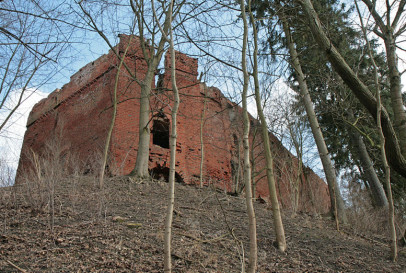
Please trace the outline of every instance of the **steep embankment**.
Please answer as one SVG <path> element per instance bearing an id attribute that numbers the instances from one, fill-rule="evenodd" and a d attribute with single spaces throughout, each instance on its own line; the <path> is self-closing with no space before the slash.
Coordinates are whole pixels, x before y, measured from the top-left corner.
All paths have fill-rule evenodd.
<path id="1" fill-rule="evenodd" d="M 96 189 L 96 184 L 92 178 L 79 177 L 62 182 L 64 186 L 56 185 L 54 226 L 52 233 L 50 225 L 49 205 L 45 205 L 42 212 L 37 210 L 36 200 L 47 200 L 46 191 L 36 192 L 35 188 L 22 185 L 14 189 L 0 189 L 0 226 L 0 272 L 7 272 L 75 272 L 163 272 L 163 235 L 167 183 L 158 181 L 139 183 L 130 182 L 127 178 L 115 178 L 106 182 L 106 189 L 102 191 Z M 315 215 L 311 216 L 303 214 L 292 216 L 286 211 L 283 218 L 288 242 L 288 251 L 284 254 L 278 252 L 273 246 L 274 236 L 271 211 L 266 203 L 255 202 L 258 226 L 259 264 L 258 272 L 402 272 L 406 267 L 406 256 L 404 248 L 400 254 L 398 263 L 391 263 L 388 259 L 389 248 L 381 237 L 363 238 L 352 235 L 349 229 L 346 234 L 336 232 L 332 221 Z M 241 272 L 242 246 L 247 254 L 247 217 L 245 211 L 245 200 L 240 197 L 235 197 L 207 188 L 201 189 L 177 184 L 173 240 L 174 272 Z"/>

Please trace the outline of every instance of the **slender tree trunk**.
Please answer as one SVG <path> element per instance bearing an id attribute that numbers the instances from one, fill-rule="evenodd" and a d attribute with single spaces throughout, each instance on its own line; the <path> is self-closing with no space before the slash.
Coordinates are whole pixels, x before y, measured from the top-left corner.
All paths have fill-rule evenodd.
<path id="1" fill-rule="evenodd" d="M 255 176 L 256 170 L 255 153 L 255 143 L 257 132 L 257 128 L 255 127 L 252 134 L 253 136 L 252 142 L 252 146 L 250 150 L 251 168 L 252 169 L 251 173 L 251 184 L 253 200 L 257 199 L 256 198 L 256 184 L 255 180 L 256 174 Z"/>
<path id="2" fill-rule="evenodd" d="M 103 188 L 104 182 L 104 175 L 107 162 L 108 152 L 110 144 L 112 132 L 114 127 L 117 110 L 117 91 L 118 87 L 119 77 L 124 60 L 125 60 L 126 54 L 131 42 L 132 37 L 131 35 L 127 46 L 118 66 L 116 75 L 115 80 L 115 82 L 113 94 L 113 110 L 111 122 L 109 130 L 107 136 L 104 149 L 102 165 L 100 169 L 99 180 L 99 185 L 100 189 Z"/>
<path id="3" fill-rule="evenodd" d="M 294 210 L 295 214 L 297 212 L 299 207 L 300 191 L 300 185 L 301 177 L 303 172 L 303 168 L 302 155 L 301 148 L 297 147 L 296 149 L 298 161 L 298 168 L 296 176 L 296 180 L 294 177 L 293 179 L 295 180 L 294 183 Z M 292 162 L 292 167 L 293 165 L 293 160 Z M 296 148 L 296 143 L 295 146 Z"/>
<path id="4" fill-rule="evenodd" d="M 322 51 L 324 52 L 335 70 L 341 77 L 348 87 L 352 90 L 354 94 L 365 107 L 376 121 L 377 103 L 376 99 L 368 87 L 362 82 L 348 65 L 324 32 L 317 14 L 309 0 L 295 0 L 302 6 L 304 14 L 308 17 L 310 29 Z M 406 161 L 402 154 L 402 152 L 394 128 L 387 112 L 385 108 L 381 106 L 381 114 L 382 130 L 386 139 L 385 143 L 385 147 L 388 160 L 392 167 L 400 174 L 404 177 L 406 177 Z"/>
<path id="5" fill-rule="evenodd" d="M 394 207 L 391 187 L 390 176 L 390 169 L 386 155 L 385 146 L 385 137 L 382 128 L 382 105 L 381 101 L 380 92 L 378 70 L 377 66 L 373 57 L 372 52 L 366 31 L 363 22 L 358 6 L 355 2 L 361 23 L 365 41 L 366 41 L 369 56 L 372 62 L 374 69 L 374 82 L 376 90 L 377 111 L 376 116 L 378 132 L 379 132 L 380 142 L 381 157 L 383 162 L 385 174 L 385 183 L 387 190 L 387 194 L 389 205 L 388 215 L 390 234 L 391 240 L 390 247 L 391 251 L 390 255 L 392 260 L 396 262 L 397 256 L 397 243 L 395 223 L 394 216 Z"/>
<path id="6" fill-rule="evenodd" d="M 256 179 L 257 176 L 261 173 L 263 169 L 259 170 L 257 170 L 257 166 L 256 161 L 261 155 L 261 154 L 256 155 L 255 151 L 256 147 L 264 145 L 261 143 L 256 144 L 257 138 L 262 136 L 261 135 L 261 131 L 260 133 L 257 125 L 251 130 L 252 134 L 252 141 L 251 156 L 252 177 L 251 179 L 252 181 L 252 189 L 254 201 L 256 198 L 256 186 L 258 182 L 261 179 Z"/>
<path id="7" fill-rule="evenodd" d="M 171 262 L 171 234 L 172 230 L 173 214 L 175 198 L 175 183 L 176 161 L 177 128 L 177 114 L 179 106 L 180 99 L 179 98 L 179 93 L 176 81 L 176 58 L 174 46 L 173 34 L 172 25 L 169 25 L 169 37 L 171 60 L 171 79 L 174 98 L 174 104 L 171 113 L 171 126 L 170 149 L 170 160 L 169 183 L 169 203 L 167 209 L 167 214 L 165 224 L 164 254 L 164 272 L 171 272 L 172 267 Z M 173 10 L 174 0 L 172 0 L 169 7 L 169 24 L 173 23 L 172 22 L 172 14 Z"/>
<path id="8" fill-rule="evenodd" d="M 374 168 L 373 163 L 370 157 L 365 144 L 360 133 L 352 128 L 348 128 L 350 136 L 357 150 L 357 153 L 359 157 L 363 172 L 365 173 L 366 178 L 369 183 L 370 188 L 373 202 L 374 206 L 379 207 L 388 207 L 388 202 L 383 187 L 376 173 Z M 354 120 L 354 116 L 352 110 L 349 108 L 348 113 L 351 120 Z"/>
<path id="9" fill-rule="evenodd" d="M 241 188 L 240 184 L 240 180 L 241 170 L 244 172 L 244 168 L 243 171 L 241 168 L 241 162 L 240 143 L 240 139 L 237 140 L 236 151 L 237 158 L 236 167 L 238 169 L 234 170 L 235 174 L 233 175 L 234 189 L 234 193 L 238 195 L 241 193 L 245 186 L 243 185 Z M 252 168 L 251 166 L 251 168 L 252 171 Z M 244 143 L 243 144 L 244 146 Z M 252 163 L 251 165 L 252 166 Z"/>
<path id="10" fill-rule="evenodd" d="M 285 251 L 287 246 L 286 241 L 284 229 L 281 215 L 279 203 L 277 195 L 276 185 L 274 173 L 274 168 L 273 157 L 270 145 L 268 128 L 265 116 L 263 110 L 261 102 L 261 98 L 259 90 L 258 69 L 258 62 L 257 58 L 258 50 L 257 31 L 254 17 L 251 10 L 251 5 L 249 5 L 250 19 L 251 25 L 253 30 L 254 40 L 253 72 L 255 91 L 255 98 L 256 102 L 257 110 L 261 123 L 262 134 L 264 145 L 264 149 L 266 161 L 266 171 L 268 183 L 270 198 L 272 207 L 274 224 L 276 235 L 276 242 L 279 250 L 283 252 Z"/>
<path id="11" fill-rule="evenodd" d="M 204 130 L 205 116 L 207 100 L 207 87 L 208 86 L 204 85 L 204 93 L 203 110 L 201 115 L 200 130 L 200 137 L 201 151 L 200 170 L 199 181 L 200 179 L 200 188 L 204 187 L 203 186 L 203 178 L 204 158 L 204 136 L 203 134 Z"/>
<path id="12" fill-rule="evenodd" d="M 381 103 L 378 84 L 377 75 L 377 70 L 375 74 L 377 90 L 377 105 L 378 103 L 377 112 L 377 125 L 380 137 L 380 145 L 381 153 L 385 171 L 385 184 L 387 189 L 387 193 L 389 204 L 388 219 L 389 217 L 389 225 L 391 241 L 390 245 L 391 253 L 390 255 L 392 260 L 395 261 L 397 260 L 397 243 L 395 223 L 394 216 L 394 207 L 391 187 L 390 178 L 390 168 L 388 162 L 386 158 L 385 146 L 385 139 L 384 135 L 382 131 L 381 118 L 381 106 L 380 108 Z"/>
<path id="13" fill-rule="evenodd" d="M 244 30 L 242 54 L 242 68 L 244 76 L 244 80 L 242 98 L 244 127 L 243 136 L 244 158 L 244 174 L 246 202 L 249 225 L 250 250 L 249 257 L 248 273 L 255 273 L 257 266 L 257 250 L 256 219 L 253 204 L 251 178 L 250 146 L 249 140 L 250 122 L 247 107 L 247 96 L 249 81 L 249 76 L 246 63 L 246 51 L 248 39 L 248 25 L 245 10 L 245 0 L 241 0 L 240 6 L 244 25 Z M 248 0 L 249 9 L 252 0 Z"/>
<path id="14" fill-rule="evenodd" d="M 291 57 L 291 63 L 296 72 L 301 96 L 304 102 L 307 115 L 315 141 L 319 152 L 326 178 L 329 190 L 332 211 L 336 219 L 337 229 L 339 229 L 338 221 L 343 223 L 347 222 L 345 207 L 336 179 L 336 173 L 331 161 L 327 147 L 318 122 L 308 90 L 298 57 L 298 55 L 291 36 L 289 26 L 283 14 L 279 16 L 283 23 L 283 27 Z"/>
<path id="15" fill-rule="evenodd" d="M 297 176 L 292 178 L 293 182 L 294 190 L 294 212 L 296 213 L 298 209 L 299 205 L 300 191 L 300 182 L 302 177 L 303 171 L 303 141 L 301 136 L 300 135 L 300 140 L 298 141 L 297 137 L 299 137 L 293 130 L 291 125 L 289 123 L 288 127 L 289 133 L 291 137 L 297 156 L 298 162 L 298 166 L 296 175 Z M 292 165 L 293 167 L 293 161 L 291 161 Z"/>

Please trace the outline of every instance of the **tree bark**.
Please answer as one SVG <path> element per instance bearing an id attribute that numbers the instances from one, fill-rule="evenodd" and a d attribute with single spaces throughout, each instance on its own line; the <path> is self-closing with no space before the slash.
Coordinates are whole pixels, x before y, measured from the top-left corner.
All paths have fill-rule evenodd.
<path id="1" fill-rule="evenodd" d="M 258 60 L 257 62 L 258 47 L 257 34 L 255 20 L 251 10 L 250 11 L 250 21 L 253 29 L 254 41 L 253 72 L 255 91 L 255 98 L 256 102 L 257 110 L 260 120 L 264 147 L 264 151 L 266 160 L 266 171 L 268 183 L 269 191 L 273 214 L 274 225 L 276 236 L 276 243 L 279 250 L 283 252 L 287 249 L 285 234 L 280 210 L 279 202 L 277 194 L 275 178 L 274 173 L 274 167 L 273 156 L 270 145 L 268 128 L 265 116 L 263 110 L 261 102 L 261 98 L 259 90 L 258 69 Z M 249 9 L 251 9 L 250 4 Z"/>
<path id="2" fill-rule="evenodd" d="M 350 133 L 357 148 L 360 159 L 361 165 L 368 181 L 372 194 L 373 203 L 377 207 L 388 207 L 388 202 L 383 187 L 377 175 L 373 166 L 373 163 L 369 155 L 364 142 L 361 135 L 358 132 L 354 131 Z"/>
<path id="3" fill-rule="evenodd" d="M 256 218 L 253 203 L 252 188 L 251 171 L 249 134 L 250 130 L 250 121 L 247 108 L 247 96 L 249 81 L 249 76 L 246 63 L 246 51 L 248 39 L 248 26 L 247 17 L 245 11 L 245 0 L 241 0 L 240 5 L 242 17 L 244 25 L 243 45 L 242 52 L 242 68 L 244 76 L 243 90 L 242 94 L 243 116 L 244 125 L 243 136 L 244 158 L 244 170 L 245 192 L 247 211 L 249 223 L 249 234 L 250 242 L 249 263 L 247 273 L 255 273 L 257 266 L 257 246 L 256 223 Z M 251 0 L 248 0 L 248 6 L 250 10 Z"/>
<path id="4" fill-rule="evenodd" d="M 176 81 L 176 58 L 174 46 L 172 24 L 172 14 L 173 10 L 174 0 L 172 0 L 168 9 L 169 13 L 169 37 L 171 60 L 171 79 L 174 98 L 174 104 L 172 108 L 171 115 L 171 126 L 170 149 L 170 160 L 169 183 L 169 203 L 167 209 L 167 213 L 165 225 L 164 253 L 164 272 L 171 272 L 172 267 L 171 262 L 171 240 L 174 204 L 175 200 L 175 183 L 176 161 L 177 128 L 177 114 L 180 100 L 179 93 Z M 166 35 L 163 32 L 162 35 Z"/>
<path id="5" fill-rule="evenodd" d="M 293 177 L 292 178 L 291 184 L 293 184 L 294 192 L 293 196 L 294 198 L 294 206 L 293 208 L 295 213 L 297 212 L 299 207 L 300 189 L 300 182 L 302 178 L 303 172 L 303 142 L 301 138 L 299 142 L 297 139 L 297 135 L 293 130 L 291 124 L 288 124 L 288 128 L 291 139 L 296 152 L 298 162 L 298 166 L 297 170 L 296 177 L 297 178 Z M 291 162 L 291 166 L 293 166 L 293 159 Z"/>
<path id="6" fill-rule="evenodd" d="M 283 27 L 287 42 L 291 58 L 291 64 L 296 72 L 301 96 L 303 100 L 310 125 L 318 150 L 323 167 L 325 173 L 330 195 L 331 208 L 337 222 L 337 229 L 339 229 L 338 221 L 342 223 L 346 223 L 347 219 L 345 211 L 345 205 L 340 192 L 336 179 L 336 175 L 334 167 L 331 161 L 330 156 L 315 113 L 303 72 L 302 71 L 297 52 L 292 39 L 289 26 L 283 14 L 282 10 L 279 15 L 279 16 L 282 21 Z"/>
<path id="7" fill-rule="evenodd" d="M 375 4 L 369 0 L 362 0 L 369 10 L 376 23 L 377 28 L 380 30 L 379 36 L 383 39 L 385 45 L 387 66 L 389 70 L 390 88 L 391 102 L 394 118 L 394 126 L 395 132 L 397 132 L 402 153 L 405 158 L 406 154 L 406 114 L 403 103 L 401 85 L 401 79 L 399 71 L 396 50 L 396 37 L 394 32 L 397 26 L 398 20 L 394 20 L 390 23 L 391 7 L 387 6 L 387 10 L 385 16 L 387 17 L 386 24 L 384 23 L 385 19 L 376 12 Z M 399 17 L 404 13 L 405 1 L 400 1 L 398 8 L 397 15 Z"/>
<path id="8" fill-rule="evenodd" d="M 139 113 L 139 135 L 138 148 L 136 162 L 135 166 L 133 170 L 130 174 L 132 176 L 136 176 L 140 178 L 145 178 L 149 176 L 148 167 L 149 156 L 150 138 L 150 130 L 149 126 L 150 112 L 150 102 L 151 86 L 153 78 L 153 74 L 148 74 L 144 80 L 141 86 L 140 108 Z"/>
<path id="9" fill-rule="evenodd" d="M 379 207 L 387 207 L 388 203 L 385 192 L 381 183 L 376 173 L 374 168 L 373 163 L 370 157 L 365 144 L 360 133 L 352 128 L 348 128 L 351 139 L 358 152 L 359 159 L 364 173 L 369 184 L 371 191 L 372 198 L 374 206 Z M 348 110 L 349 116 L 352 120 L 355 118 L 351 110 Z"/>
<path id="10" fill-rule="evenodd" d="M 398 133 L 399 141 L 402 153 L 405 158 L 406 154 L 406 113 L 404 109 L 401 87 L 401 79 L 400 74 L 398 68 L 397 56 L 395 51 L 396 49 L 395 39 L 394 39 L 393 35 L 387 35 L 390 36 L 384 39 L 384 41 L 386 50 L 388 69 L 389 67 L 390 87 L 391 103 L 392 107 L 394 116 L 394 130 Z"/>
<path id="11" fill-rule="evenodd" d="M 375 120 L 377 119 L 377 102 L 375 97 L 366 85 L 362 82 L 348 65 L 324 32 L 317 14 L 309 0 L 296 0 L 302 7 L 309 21 L 310 29 L 320 47 L 326 55 L 333 67 L 353 93 L 366 108 Z M 387 157 L 390 164 L 398 173 L 404 177 L 406 177 L 406 161 L 402 154 L 396 134 L 386 109 L 382 106 L 381 116 L 382 130 L 386 139 L 385 146 Z"/>
<path id="12" fill-rule="evenodd" d="M 203 135 L 205 120 L 206 107 L 207 101 L 207 87 L 208 86 L 204 85 L 204 93 L 203 110 L 201 115 L 200 128 L 200 138 L 201 152 L 200 165 L 199 172 L 200 188 L 204 187 L 203 186 L 203 182 L 204 176 L 203 178 L 204 159 L 204 135 Z"/>
<path id="13" fill-rule="evenodd" d="M 357 3 L 356 2 L 356 7 L 359 14 L 364 36 L 367 45 L 369 57 L 370 57 L 373 65 L 374 71 L 374 82 L 376 91 L 375 95 L 377 104 L 377 113 L 376 111 L 377 119 L 377 128 L 379 133 L 380 143 L 380 148 L 382 161 L 384 166 L 385 178 L 385 183 L 387 190 L 387 195 L 389 204 L 388 215 L 390 235 L 391 241 L 390 245 L 391 253 L 391 257 L 394 262 L 397 258 L 397 244 L 395 223 L 394 216 L 394 207 L 391 187 L 390 176 L 390 168 L 387 160 L 385 148 L 385 137 L 383 133 L 382 126 L 381 116 L 382 112 L 382 105 L 381 101 L 379 80 L 378 73 L 378 69 L 374 59 L 366 31 L 364 27 L 363 22 Z M 388 25 L 390 20 L 388 16 Z"/>
<path id="14" fill-rule="evenodd" d="M 391 240 L 390 245 L 391 252 L 390 254 L 392 261 L 397 261 L 397 244 L 395 223 L 394 216 L 394 206 L 391 187 L 390 178 L 390 167 L 389 167 L 384 146 L 385 144 L 385 137 L 382 130 L 381 119 L 380 117 L 381 113 L 381 105 L 380 96 L 377 77 L 377 72 L 375 72 L 375 80 L 377 88 L 377 94 L 376 92 L 377 100 L 377 125 L 380 137 L 380 147 L 382 159 L 384 165 L 385 175 L 385 183 L 387 190 L 389 205 L 388 215 L 390 235 Z"/>
<path id="15" fill-rule="evenodd" d="M 162 28 L 158 21 L 159 29 L 162 35 L 160 39 L 157 47 L 148 44 L 144 37 L 144 24 L 145 22 L 142 17 L 144 14 L 134 6 L 133 1 L 130 1 L 131 6 L 137 17 L 140 35 L 140 44 L 144 58 L 147 64 L 147 71 L 145 77 L 142 81 L 138 81 L 141 87 L 140 107 L 139 116 L 139 138 L 137 155 L 135 167 L 129 175 L 144 178 L 149 177 L 148 167 L 149 159 L 150 135 L 149 120 L 150 122 L 150 99 L 153 81 L 157 67 L 162 57 L 164 51 L 164 47 L 167 41 L 168 33 L 171 26 L 170 16 L 172 19 L 172 14 L 169 14 L 169 10 L 165 11 L 165 20 Z M 156 33 L 150 33 L 153 41 Z M 157 18 L 155 11 L 152 12 L 156 15 L 153 17 Z"/>

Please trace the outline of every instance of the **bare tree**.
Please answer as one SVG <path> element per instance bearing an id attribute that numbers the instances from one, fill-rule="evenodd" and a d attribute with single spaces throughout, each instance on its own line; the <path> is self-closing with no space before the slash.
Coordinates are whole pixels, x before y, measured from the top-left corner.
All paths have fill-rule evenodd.
<path id="1" fill-rule="evenodd" d="M 148 168 L 150 136 L 149 122 L 150 118 L 150 104 L 151 88 L 155 73 L 164 51 L 164 46 L 167 41 L 166 38 L 171 24 L 170 19 L 173 16 L 172 11 L 169 7 L 167 10 L 162 10 L 165 17 L 165 21 L 163 25 L 162 34 L 159 40 L 158 47 L 155 49 L 153 44 L 153 47 L 146 48 L 147 44 L 145 41 L 141 43 L 143 54 L 148 66 L 147 72 L 143 81 L 138 83 L 141 85 L 141 90 L 139 124 L 139 137 L 137 157 L 136 164 L 131 174 L 140 177 L 149 177 Z M 144 8 L 144 1 L 131 0 L 131 6 L 133 11 L 136 16 L 138 24 L 141 39 L 144 39 L 144 30 L 148 30 L 149 28 L 148 24 L 145 19 Z M 155 41 L 155 32 L 150 30 L 151 40 Z M 157 21 L 156 27 L 159 23 Z"/>
<path id="2" fill-rule="evenodd" d="M 253 40 L 254 45 L 253 58 L 253 73 L 255 94 L 255 98 L 257 109 L 258 114 L 261 124 L 262 136 L 263 140 L 264 150 L 266 161 L 266 173 L 268 182 L 270 198 L 272 206 L 274 225 L 276 236 L 276 242 L 279 250 L 283 252 L 285 251 L 287 246 L 286 241 L 284 229 L 280 210 L 279 201 L 277 195 L 275 178 L 274 171 L 274 162 L 270 144 L 268 127 L 266 119 L 264 113 L 261 100 L 260 92 L 260 88 L 258 74 L 258 45 L 257 28 L 254 16 L 251 9 L 251 5 L 248 5 L 250 17 L 250 21 L 253 31 Z"/>
<path id="3" fill-rule="evenodd" d="M 242 68 L 244 77 L 242 97 L 244 129 L 243 136 L 244 158 L 244 178 L 245 184 L 246 202 L 249 224 L 249 229 L 250 247 L 248 271 L 250 273 L 255 273 L 257 266 L 257 249 L 256 226 L 256 219 L 253 204 L 251 173 L 250 150 L 249 135 L 250 137 L 250 121 L 247 106 L 247 96 L 249 81 L 249 76 L 246 61 L 246 54 L 248 39 L 248 22 L 245 10 L 245 0 L 241 0 L 240 4 L 242 20 L 243 20 L 244 30 L 242 52 Z M 248 0 L 248 8 L 251 9 L 251 0 Z"/>
<path id="4" fill-rule="evenodd" d="M 331 208 L 336 220 L 337 229 L 339 229 L 339 221 L 345 224 L 347 220 L 346 216 L 344 203 L 337 183 L 335 170 L 333 165 L 317 119 L 304 76 L 299 60 L 298 54 L 295 47 L 293 39 L 290 33 L 290 28 L 284 14 L 282 6 L 279 6 L 279 18 L 281 19 L 285 35 L 291 58 L 291 63 L 296 73 L 300 91 L 305 107 L 307 115 L 316 143 L 322 163 L 330 193 Z"/>
<path id="5" fill-rule="evenodd" d="M 142 0 L 131 0 L 129 6 L 122 3 L 115 5 L 114 3 L 108 4 L 114 8 L 121 6 L 128 8 L 124 10 L 114 11 L 118 13 L 131 11 L 132 21 L 131 26 L 136 24 L 139 43 L 146 66 L 146 71 L 141 78 L 136 71 L 132 71 L 125 61 L 123 65 L 130 77 L 141 87 L 139 117 L 139 126 L 138 147 L 136 163 L 130 175 L 142 178 L 149 176 L 148 167 L 150 136 L 150 100 L 153 83 L 156 71 L 159 64 L 166 49 L 167 41 L 165 37 L 169 31 L 169 10 L 165 5 L 165 1 L 160 3 L 156 10 L 157 16 L 162 22 L 162 29 L 164 36 L 161 32 L 158 24 L 154 18 L 152 8 L 150 2 L 146 3 Z M 102 37 L 120 61 L 122 58 L 117 50 L 112 44 L 110 40 L 108 31 L 101 27 L 103 24 L 97 21 L 97 15 L 96 11 L 91 12 L 94 5 L 78 2 L 80 8 L 81 14 L 87 25 Z M 172 17 L 175 18 L 179 12 L 178 6 L 175 6 Z"/>
<path id="6" fill-rule="evenodd" d="M 0 6 L 0 72 L 0 112 L 4 117 L 0 122 L 0 132 L 5 129 L 7 124 L 23 102 L 34 92 L 45 85 L 50 84 L 55 75 L 59 74 L 61 67 L 67 62 L 64 58 L 68 53 L 67 49 L 74 40 L 72 36 L 76 29 L 76 25 L 68 22 L 71 18 L 64 1 L 60 1 L 60 7 L 48 1 L 16 0 L 16 1 L 3 1 Z"/>
<path id="7" fill-rule="evenodd" d="M 374 70 L 374 84 L 376 89 L 377 111 L 377 126 L 379 134 L 380 142 L 380 150 L 385 172 L 385 183 L 387 190 L 387 195 L 389 204 L 388 217 L 389 227 L 391 239 L 390 247 L 391 249 L 391 259 L 396 262 L 397 256 L 397 243 L 395 223 L 394 216 L 394 208 L 391 185 L 390 180 L 390 168 L 386 157 L 385 144 L 385 137 L 382 130 L 382 123 L 381 119 L 382 107 L 380 91 L 379 77 L 378 68 L 374 59 L 369 41 L 367 34 L 359 8 L 358 4 L 355 2 L 356 7 L 358 12 L 365 41 L 366 41 L 369 56 L 372 62 Z M 401 1 L 401 7 L 398 9 L 403 9 L 406 1 Z M 391 77 L 394 77 L 393 71 L 389 73 L 391 73 Z M 388 22 L 390 22 L 390 15 L 388 15 Z M 392 69 L 398 69 L 393 67 L 392 67 Z M 395 86 L 398 84 L 394 82 Z M 392 78 L 391 85 L 392 83 L 393 79 Z M 403 103 L 402 108 L 403 110 Z M 396 118 L 395 121 L 396 124 Z"/>
<path id="8" fill-rule="evenodd" d="M 364 84 L 356 74 L 349 66 L 345 60 L 338 51 L 324 31 L 316 11 L 314 9 L 310 0 L 296 0 L 296 2 L 300 4 L 304 13 L 307 17 L 310 29 L 316 40 L 319 46 L 326 55 L 333 67 L 360 102 L 368 111 L 375 120 L 378 106 L 376 98 L 371 91 L 368 86 Z M 406 160 L 402 154 L 401 144 L 398 139 L 391 120 L 387 111 L 382 105 L 381 108 L 381 114 L 382 130 L 386 139 L 385 144 L 385 148 L 388 161 L 394 170 L 404 177 L 406 177 Z"/>
<path id="9" fill-rule="evenodd" d="M 353 127 L 356 126 L 356 120 L 353 113 L 352 109 L 348 109 L 347 113 L 350 119 L 351 125 L 348 129 L 351 140 L 356 148 L 358 153 L 357 153 L 361 165 L 362 171 L 365 175 L 370 187 L 371 191 L 371 196 L 373 205 L 377 207 L 388 207 L 388 201 L 385 192 L 377 174 L 374 168 L 373 162 L 369 154 L 361 134 L 358 130 Z"/>
<path id="10" fill-rule="evenodd" d="M 404 17 L 406 1 L 385 1 L 385 6 L 378 9 L 383 10 L 383 15 L 381 15 L 377 12 L 376 1 L 366 0 L 361 0 L 367 7 L 375 22 L 373 28 L 373 32 L 383 40 L 386 52 L 386 60 L 389 73 L 390 86 L 391 104 L 393 110 L 394 122 L 393 127 L 398 136 L 399 141 L 403 156 L 406 156 L 406 113 L 404 109 L 401 86 L 401 77 L 398 66 L 398 57 L 396 53 L 398 39 L 406 30 L 406 24 Z M 393 11 L 397 8 L 396 12 Z"/>
<path id="11" fill-rule="evenodd" d="M 173 101 L 174 101 L 171 112 L 171 126 L 170 149 L 170 159 L 169 182 L 169 188 L 167 213 L 166 217 L 165 226 L 164 253 L 164 272 L 172 272 L 171 255 L 171 248 L 172 226 L 175 195 L 175 183 L 176 161 L 177 126 L 177 115 L 180 101 L 179 92 L 176 81 L 176 53 L 174 47 L 174 39 L 172 22 L 173 20 L 174 0 L 171 0 L 169 4 L 166 15 L 169 20 L 165 20 L 164 26 L 161 26 L 158 18 L 156 15 L 154 5 L 154 1 L 151 1 L 153 8 L 154 16 L 162 35 L 169 43 L 169 50 L 171 58 L 171 63 L 170 67 L 171 71 L 171 79 L 173 95 Z M 166 32 L 165 29 L 169 30 L 169 37 Z M 180 7 L 183 5 L 184 1 L 182 1 L 179 6 Z"/>
<path id="12" fill-rule="evenodd" d="M 303 172 L 303 137 L 300 126 L 299 122 L 293 123 L 295 122 L 289 122 L 287 126 L 289 133 L 290 138 L 295 150 L 298 162 L 298 166 L 296 174 L 290 179 L 293 186 L 292 194 L 293 198 L 293 206 L 294 212 L 298 212 L 297 211 L 299 207 L 300 189 L 300 182 L 302 178 Z M 291 163 L 291 167 L 293 167 L 292 165 Z"/>

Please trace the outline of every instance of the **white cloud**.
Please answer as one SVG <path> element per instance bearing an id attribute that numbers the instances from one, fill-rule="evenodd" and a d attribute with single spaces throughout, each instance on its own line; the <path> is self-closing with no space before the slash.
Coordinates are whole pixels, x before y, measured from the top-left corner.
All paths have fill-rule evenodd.
<path id="1" fill-rule="evenodd" d="M 0 132 L 0 181 L 2 177 L 10 168 L 14 173 L 17 168 L 24 135 L 28 116 L 33 106 L 40 100 L 46 97 L 49 94 L 39 91 L 40 90 L 28 89 L 24 94 L 22 102 L 20 106 L 7 122 Z M 0 125 L 4 121 L 12 109 L 16 104 L 21 93 L 21 89 L 12 93 L 0 111 Z"/>
<path id="2" fill-rule="evenodd" d="M 247 98 L 247 109 L 250 114 L 255 118 L 258 118 L 258 115 L 256 103 L 254 96 L 251 96 Z"/>

